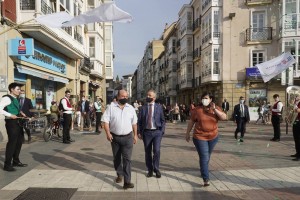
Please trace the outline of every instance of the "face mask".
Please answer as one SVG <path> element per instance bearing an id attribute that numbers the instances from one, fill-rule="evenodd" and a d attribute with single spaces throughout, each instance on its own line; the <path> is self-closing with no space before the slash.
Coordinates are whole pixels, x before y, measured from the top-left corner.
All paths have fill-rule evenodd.
<path id="1" fill-rule="evenodd" d="M 244 100 L 240 100 L 240 104 L 243 104 L 244 102 Z"/>
<path id="2" fill-rule="evenodd" d="M 20 98 L 25 98 L 25 94 L 20 94 Z"/>
<path id="3" fill-rule="evenodd" d="M 147 97 L 146 99 L 146 103 L 147 102 L 149 103 L 153 101 L 153 98 L 151 98 Z"/>
<path id="4" fill-rule="evenodd" d="M 122 105 L 125 105 L 127 103 L 128 99 L 124 98 L 123 99 L 119 99 L 119 103 Z"/>
<path id="5" fill-rule="evenodd" d="M 208 106 L 210 102 L 209 103 L 209 99 L 202 99 L 202 103 L 204 106 Z"/>

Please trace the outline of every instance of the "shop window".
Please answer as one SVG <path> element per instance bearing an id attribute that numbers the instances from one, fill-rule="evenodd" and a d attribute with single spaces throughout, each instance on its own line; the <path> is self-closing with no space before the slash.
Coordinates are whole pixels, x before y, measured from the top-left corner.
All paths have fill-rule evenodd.
<path id="1" fill-rule="evenodd" d="M 253 51 L 252 54 L 252 66 L 256 66 L 256 65 L 264 62 L 264 52 L 262 51 Z"/>

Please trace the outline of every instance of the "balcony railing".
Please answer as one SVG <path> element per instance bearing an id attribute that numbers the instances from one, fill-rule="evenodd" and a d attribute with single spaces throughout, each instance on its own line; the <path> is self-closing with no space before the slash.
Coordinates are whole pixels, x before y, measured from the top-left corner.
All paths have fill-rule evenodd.
<path id="1" fill-rule="evenodd" d="M 265 27 L 263 28 L 248 28 L 246 31 L 246 41 L 249 42 L 256 42 L 271 41 L 272 39 L 272 27 Z"/>
<path id="2" fill-rule="evenodd" d="M 54 12 L 53 11 L 52 9 L 48 4 L 47 6 L 47 2 L 46 4 L 43 0 L 41 2 L 41 12 L 46 15 L 46 14 L 50 14 Z"/>
<path id="3" fill-rule="evenodd" d="M 75 32 L 74 35 L 74 39 L 78 41 L 79 43 L 83 44 L 83 38 L 80 34 Z"/>
<path id="4" fill-rule="evenodd" d="M 274 1 L 272 0 L 246 0 L 245 3 L 245 4 L 249 6 L 252 5 L 261 5 L 270 4 Z"/>
<path id="5" fill-rule="evenodd" d="M 35 0 L 20 0 L 20 10 L 35 10 Z"/>
<path id="6" fill-rule="evenodd" d="M 201 55 L 201 53 L 200 48 L 196 48 L 193 52 L 193 59 L 199 58 Z"/>
<path id="7" fill-rule="evenodd" d="M 213 32 L 213 37 L 216 38 L 220 38 L 220 32 Z"/>
<path id="8" fill-rule="evenodd" d="M 193 23 L 193 31 L 195 31 L 199 26 L 200 28 L 201 23 L 201 19 L 199 18 L 197 18 Z"/>
<path id="9" fill-rule="evenodd" d="M 70 35 L 72 35 L 72 27 L 63 27 L 62 29 Z"/>
<path id="10" fill-rule="evenodd" d="M 202 40 L 202 44 L 206 43 L 207 41 L 211 40 L 211 33 L 207 34 Z"/>

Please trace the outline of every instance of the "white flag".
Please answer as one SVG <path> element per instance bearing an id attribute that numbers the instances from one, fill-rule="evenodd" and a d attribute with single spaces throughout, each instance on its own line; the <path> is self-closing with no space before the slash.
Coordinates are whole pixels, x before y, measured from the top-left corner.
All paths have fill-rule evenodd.
<path id="1" fill-rule="evenodd" d="M 96 8 L 81 14 L 75 17 L 74 17 L 70 15 L 66 12 L 52 13 L 54 14 L 44 15 L 36 18 L 35 20 L 44 25 L 54 28 L 66 27 L 79 25 L 98 22 L 109 22 L 113 21 L 120 22 L 126 22 L 128 23 L 132 21 L 132 16 L 128 13 L 122 10 L 116 6 L 114 2 L 106 2 L 108 3 L 103 3 L 99 6 Z"/>
<path id="2" fill-rule="evenodd" d="M 294 58 L 289 51 L 288 53 L 283 53 L 283 54 L 271 60 L 267 61 L 263 63 L 257 64 L 256 66 L 259 70 L 264 82 L 268 82 L 271 79 L 277 75 L 281 73 L 290 66 L 296 62 Z"/>

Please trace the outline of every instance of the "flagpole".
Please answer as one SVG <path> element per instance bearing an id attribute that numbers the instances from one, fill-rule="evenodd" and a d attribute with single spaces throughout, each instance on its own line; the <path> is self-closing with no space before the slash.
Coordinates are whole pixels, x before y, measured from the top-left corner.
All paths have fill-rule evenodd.
<path id="1" fill-rule="evenodd" d="M 25 21 L 19 24 L 13 26 L 8 29 L 1 32 L 0 31 L 0 35 L 1 35 L 7 32 L 20 26 L 21 25 L 22 25 L 35 19 L 36 18 L 32 18 L 32 19 Z"/>

